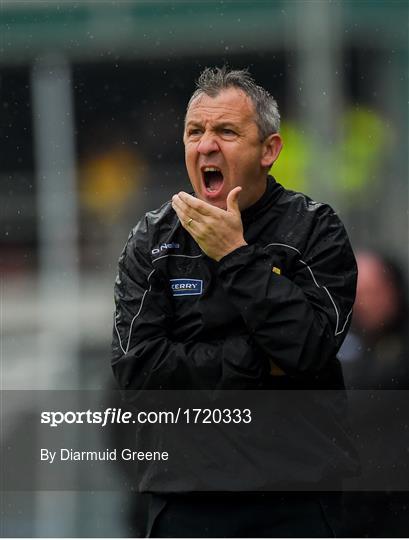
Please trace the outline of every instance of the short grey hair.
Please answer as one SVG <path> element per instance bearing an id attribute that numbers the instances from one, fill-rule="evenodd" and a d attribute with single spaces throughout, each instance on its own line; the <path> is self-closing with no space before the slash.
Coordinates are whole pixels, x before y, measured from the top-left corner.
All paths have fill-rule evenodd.
<path id="1" fill-rule="evenodd" d="M 221 67 L 205 68 L 200 75 L 196 83 L 196 89 L 188 102 L 187 111 L 192 103 L 199 95 L 205 94 L 211 97 L 215 97 L 223 90 L 230 88 L 237 88 L 243 91 L 251 100 L 254 106 L 256 116 L 255 120 L 262 140 L 270 135 L 279 131 L 280 125 L 280 117 L 277 102 L 269 92 L 260 86 L 256 84 L 248 69 L 238 70 L 231 70 L 225 66 Z"/>

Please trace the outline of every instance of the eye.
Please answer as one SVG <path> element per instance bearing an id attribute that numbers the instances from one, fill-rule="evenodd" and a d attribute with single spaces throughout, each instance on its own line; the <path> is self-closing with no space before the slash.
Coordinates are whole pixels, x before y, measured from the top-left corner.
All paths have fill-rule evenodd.
<path id="1" fill-rule="evenodd" d="M 187 132 L 187 135 L 190 136 L 199 136 L 202 132 L 202 130 L 198 128 L 189 128 Z"/>
<path id="2" fill-rule="evenodd" d="M 237 134 L 232 129 L 228 128 L 223 128 L 221 131 L 222 135 L 228 137 L 234 136 Z"/>

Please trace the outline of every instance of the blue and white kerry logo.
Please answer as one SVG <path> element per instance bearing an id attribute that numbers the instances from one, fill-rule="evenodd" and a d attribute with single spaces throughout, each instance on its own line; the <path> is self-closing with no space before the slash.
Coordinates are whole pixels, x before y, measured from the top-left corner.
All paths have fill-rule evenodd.
<path id="1" fill-rule="evenodd" d="M 170 279 L 170 283 L 173 297 L 174 296 L 202 295 L 203 287 L 203 280 L 184 278 L 179 278 L 175 279 Z"/>

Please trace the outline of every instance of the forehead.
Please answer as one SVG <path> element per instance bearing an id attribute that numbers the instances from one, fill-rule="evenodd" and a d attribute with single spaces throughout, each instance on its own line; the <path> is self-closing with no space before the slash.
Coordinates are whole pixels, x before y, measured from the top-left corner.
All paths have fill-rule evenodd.
<path id="1" fill-rule="evenodd" d="M 186 114 L 186 123 L 190 121 L 223 121 L 246 122 L 255 122 L 255 113 L 253 104 L 250 98 L 242 90 L 235 88 L 229 88 L 221 91 L 215 98 L 205 94 L 201 94 L 193 100 Z"/>

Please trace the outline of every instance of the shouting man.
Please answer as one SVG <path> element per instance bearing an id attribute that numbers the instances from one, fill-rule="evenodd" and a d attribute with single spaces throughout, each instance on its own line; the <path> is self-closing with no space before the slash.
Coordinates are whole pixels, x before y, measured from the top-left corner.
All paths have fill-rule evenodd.
<path id="1" fill-rule="evenodd" d="M 277 103 L 267 91 L 256 84 L 247 71 L 207 68 L 200 76 L 187 108 L 184 132 L 186 166 L 194 193 L 179 192 L 159 209 L 148 213 L 132 231 L 120 259 L 115 291 L 116 306 L 113 349 L 113 370 L 121 388 L 125 390 L 156 389 L 248 389 L 343 388 L 342 372 L 336 355 L 348 328 L 356 287 L 356 264 L 344 227 L 330 206 L 313 201 L 305 195 L 287 190 L 267 174 L 282 148 Z M 151 523 L 151 535 L 159 536 L 329 536 L 332 532 L 320 498 L 300 495 L 199 495 L 192 497 L 181 494 L 163 498 L 160 512 Z"/>

